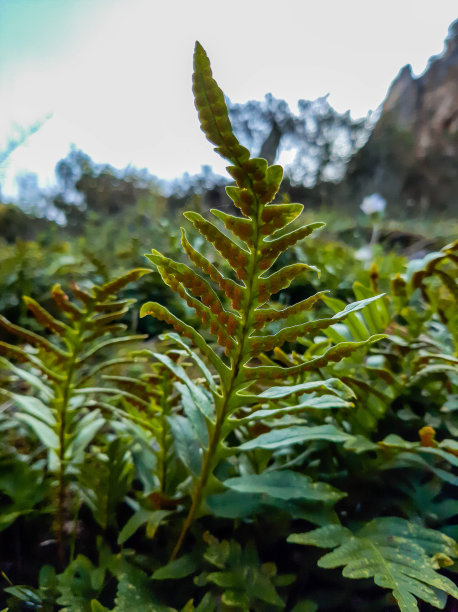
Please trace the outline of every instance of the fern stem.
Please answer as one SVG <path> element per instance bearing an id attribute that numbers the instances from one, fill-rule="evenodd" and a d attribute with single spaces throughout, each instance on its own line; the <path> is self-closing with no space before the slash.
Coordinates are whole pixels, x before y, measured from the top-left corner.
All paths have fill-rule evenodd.
<path id="1" fill-rule="evenodd" d="M 65 459 L 66 443 L 65 438 L 67 423 L 66 419 L 75 369 L 78 356 L 81 345 L 81 340 L 84 329 L 85 317 L 82 321 L 79 327 L 78 333 L 73 345 L 66 379 L 62 394 L 62 400 L 59 409 L 59 430 L 58 434 L 59 440 L 59 461 L 58 484 L 57 532 L 58 558 L 61 568 L 64 569 L 65 565 L 65 551 L 63 534 L 65 491 Z"/>
<path id="2" fill-rule="evenodd" d="M 66 416 L 70 393 L 70 388 L 73 377 L 76 355 L 75 350 L 72 355 L 68 372 L 62 396 L 62 401 L 59 410 L 60 419 L 59 420 L 59 461 L 58 484 L 57 531 L 58 555 L 60 567 L 65 568 L 65 550 L 63 540 L 64 506 L 65 496 L 65 444 L 66 422 Z"/>
<path id="3" fill-rule="evenodd" d="M 200 504 L 204 487 L 208 478 L 210 463 L 209 461 L 211 445 L 208 452 L 206 455 L 202 469 L 201 475 L 194 489 L 191 506 L 182 527 L 180 534 L 172 552 L 170 559 L 171 561 L 175 559 L 182 546 L 183 542 L 192 523 L 197 510 Z M 215 436 L 212 441 L 216 440 Z"/>
<path id="4" fill-rule="evenodd" d="M 70 553 L 69 555 L 71 563 L 74 560 L 75 556 L 76 541 L 77 531 L 77 524 L 79 511 L 81 503 L 79 499 L 78 495 L 75 496 L 75 501 L 73 519 L 73 526 L 70 544 Z"/>
<path id="5" fill-rule="evenodd" d="M 257 282 L 259 273 L 259 246 L 262 238 L 259 231 L 261 220 L 262 206 L 258 199 L 257 214 L 255 221 L 255 236 L 254 245 L 251 252 L 247 283 L 248 296 L 243 314 L 243 326 L 238 335 L 237 351 L 231 360 L 231 376 L 225 390 L 223 382 L 223 400 L 221 408 L 218 412 L 215 427 L 212 433 L 208 450 L 204 457 L 201 474 L 194 488 L 191 505 L 179 536 L 171 555 L 171 560 L 175 559 L 191 526 L 202 499 L 203 492 L 212 470 L 212 462 L 221 437 L 221 431 L 226 419 L 229 405 L 240 381 L 241 368 L 246 352 L 246 346 L 249 335 L 252 330 L 251 321 L 254 310 L 258 304 L 256 297 Z"/>
<path id="6" fill-rule="evenodd" d="M 162 381 L 161 413 L 161 424 L 162 428 L 161 443 L 161 465 L 160 488 L 160 493 L 165 494 L 167 481 L 167 456 L 168 452 L 167 443 L 167 415 L 166 411 L 168 403 L 168 395 L 169 391 L 168 376 L 165 371 Z"/>
<path id="7" fill-rule="evenodd" d="M 204 458 L 200 477 L 194 488 L 191 506 L 182 528 L 178 539 L 172 552 L 170 560 L 174 560 L 181 547 L 201 502 L 204 489 L 211 471 L 211 464 L 217 447 L 220 440 L 221 429 L 223 425 L 228 402 L 230 395 L 226 394 L 226 398 L 224 402 L 223 407 L 218 416 L 216 421 L 214 430 L 210 440 L 209 448 Z"/>

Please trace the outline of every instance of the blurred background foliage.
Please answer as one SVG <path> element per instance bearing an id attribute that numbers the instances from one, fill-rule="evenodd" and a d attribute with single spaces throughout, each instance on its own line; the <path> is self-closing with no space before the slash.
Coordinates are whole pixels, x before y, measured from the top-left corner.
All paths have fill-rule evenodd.
<path id="1" fill-rule="evenodd" d="M 289 252 L 289 259 L 305 260 L 321 269 L 322 276 L 308 281 L 308 286 L 293 286 L 278 297 L 287 302 L 327 287 L 342 300 L 351 299 L 354 279 L 368 285 L 370 264 L 375 261 L 382 279 L 405 269 L 407 262 L 442 248 L 456 237 L 458 226 L 458 107 L 458 26 L 456 21 L 450 28 L 443 55 L 432 58 L 424 75 L 415 78 L 407 65 L 395 79 L 380 110 L 363 120 L 354 120 L 349 113 L 339 114 L 329 103 L 327 96 L 312 100 L 299 100 L 295 112 L 286 102 L 271 95 L 239 105 L 226 100 L 236 135 L 254 154 L 285 166 L 285 175 L 280 194 L 281 200 L 305 203 L 305 223 L 323 219 L 328 226 L 315 238 Z M 52 308 L 49 298 L 51 288 L 57 281 L 68 288 L 70 281 L 101 283 L 134 267 L 145 265 L 143 254 L 153 247 L 177 260 L 182 256 L 179 227 L 183 210 L 233 209 L 224 189 L 226 180 L 205 166 L 199 175 L 185 175 L 166 184 L 145 169 L 121 168 L 95 163 L 87 153 L 73 147 L 56 165 L 54 186 L 43 189 L 34 173 L 17 176 L 17 197 L 13 204 L 0 195 L 0 311 L 12 321 L 21 323 L 25 315 L 21 295 L 27 294 Z M 139 300 L 153 299 L 166 303 L 175 299 L 154 273 L 130 286 L 128 295 Z M 0 158 L 4 164 L 13 150 L 44 125 L 46 118 L 21 133 L 19 138 L 7 145 Z M 384 201 L 383 210 L 367 214 L 361 208 L 361 202 L 373 193 Z M 197 249 L 206 249 L 205 242 L 188 227 L 191 241 Z M 141 322 L 141 331 L 155 334 L 161 331 L 159 324 Z M 178 303 L 173 305 L 183 317 L 191 316 Z"/>

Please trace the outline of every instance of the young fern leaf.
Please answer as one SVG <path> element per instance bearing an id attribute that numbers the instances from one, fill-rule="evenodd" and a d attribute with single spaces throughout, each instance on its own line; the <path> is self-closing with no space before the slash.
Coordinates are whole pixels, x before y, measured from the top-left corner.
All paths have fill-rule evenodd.
<path id="1" fill-rule="evenodd" d="M 154 303 L 144 304 L 140 316 L 150 314 L 171 324 L 175 330 L 190 338 L 207 358 L 219 377 L 219 388 L 211 388 L 216 418 L 214 422 L 204 415 L 208 436 L 208 447 L 203 447 L 199 474 L 194 473 L 191 506 L 171 558 L 176 555 L 193 520 L 202 510 L 201 503 L 216 481 L 213 472 L 222 457 L 231 451 L 224 444 L 224 438 L 231 429 L 228 425 L 230 417 L 241 405 L 240 392 L 257 381 L 263 381 L 290 373 L 288 368 L 273 366 L 254 367 L 248 363 L 261 352 L 273 350 L 286 341 L 294 342 L 301 335 L 327 327 L 345 318 L 348 313 L 364 308 L 368 300 L 351 305 L 333 317 L 284 329 L 276 334 L 254 335 L 272 321 L 285 320 L 288 316 L 308 310 L 322 297 L 323 292 L 283 311 L 277 311 L 265 305 L 271 296 L 283 289 L 305 272 L 320 272 L 306 263 L 295 263 L 268 274 L 269 270 L 282 252 L 324 225 L 318 222 L 283 234 L 284 228 L 297 219 L 304 208 L 299 203 L 271 204 L 280 187 L 283 171 L 279 165 L 268 166 L 266 159 L 250 158 L 250 152 L 239 143 L 232 130 L 223 93 L 213 78 L 208 58 L 200 43 L 195 43 L 193 89 L 202 130 L 217 152 L 232 164 L 227 168 L 236 183 L 225 190 L 243 216 L 234 216 L 215 210 L 210 212 L 225 225 L 226 233 L 196 212 L 188 212 L 184 215 L 204 237 L 227 260 L 239 282 L 227 278 L 189 243 L 183 229 L 182 240 L 183 247 L 191 262 L 219 286 L 220 296 L 209 282 L 186 266 L 173 261 L 154 251 L 148 257 L 158 268 L 165 282 L 193 308 L 206 328 L 224 350 L 227 361 L 209 347 L 200 333 L 177 318 L 164 307 Z M 297 373 L 339 360 L 364 343 L 336 345 L 311 363 L 298 365 Z M 377 341 L 379 335 L 364 342 Z"/>

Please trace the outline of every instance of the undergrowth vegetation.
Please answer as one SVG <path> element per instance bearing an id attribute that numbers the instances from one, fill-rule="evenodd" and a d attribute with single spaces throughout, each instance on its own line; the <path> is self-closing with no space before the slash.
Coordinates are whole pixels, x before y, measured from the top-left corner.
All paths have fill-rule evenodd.
<path id="1" fill-rule="evenodd" d="M 235 206 L 233 214 L 214 208 L 209 215 L 190 210 L 173 258 L 154 249 L 146 255 L 153 268 L 139 267 L 110 279 L 119 262 L 104 261 L 102 252 L 92 257 L 93 277 L 64 251 L 31 254 L 25 243 L 7 251 L 14 274 L 0 277 L 7 299 L 0 319 L 3 334 L 0 343 L 0 535 L 5 609 L 80 612 L 256 610 L 413 611 L 443 608 L 456 596 L 457 484 L 458 335 L 457 282 L 458 242 L 408 262 L 400 255 L 373 252 L 371 268 L 365 268 L 349 245 L 316 239 L 323 222 L 301 223 L 303 206 L 278 197 L 283 168 L 251 156 L 234 135 L 222 91 L 214 81 L 207 56 L 199 43 L 195 46 L 193 88 L 202 131 L 228 165 L 233 182 L 225 190 Z M 70 266 L 77 281 L 64 291 L 57 283 L 41 302 L 27 295 L 27 270 L 33 255 L 58 278 L 61 267 Z M 8 282 L 25 294 L 19 315 Z M 137 322 L 135 298 L 143 301 Z"/>

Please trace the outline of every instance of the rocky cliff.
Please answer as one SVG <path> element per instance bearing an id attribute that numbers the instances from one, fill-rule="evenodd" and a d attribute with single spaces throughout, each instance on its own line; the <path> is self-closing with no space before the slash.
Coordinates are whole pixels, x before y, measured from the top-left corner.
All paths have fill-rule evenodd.
<path id="1" fill-rule="evenodd" d="M 427 70 L 419 77 L 414 77 L 410 66 L 405 66 L 393 82 L 383 105 L 380 117 L 368 141 L 350 163 L 342 188 L 346 198 L 359 202 L 367 194 L 378 191 L 387 199 L 393 215 L 407 213 L 415 207 L 422 212 L 429 210 L 458 213 L 458 19 L 450 28 L 444 51 L 440 56 L 431 58 Z"/>

